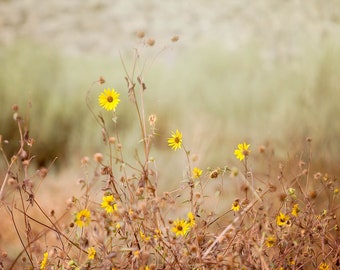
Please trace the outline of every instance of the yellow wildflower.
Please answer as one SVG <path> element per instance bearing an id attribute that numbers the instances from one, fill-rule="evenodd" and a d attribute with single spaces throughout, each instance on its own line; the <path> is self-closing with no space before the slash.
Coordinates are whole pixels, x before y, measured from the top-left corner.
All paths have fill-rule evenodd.
<path id="1" fill-rule="evenodd" d="M 109 196 L 104 196 L 102 199 L 101 207 L 105 209 L 107 213 L 112 213 L 117 210 L 117 204 L 115 203 L 115 199 L 113 195 L 107 195 Z"/>
<path id="2" fill-rule="evenodd" d="M 241 161 L 247 156 L 249 155 L 250 151 L 249 149 L 250 145 L 251 144 L 246 144 L 246 142 L 242 143 L 244 144 L 238 144 L 238 150 L 237 148 L 234 152 L 235 157 Z"/>
<path id="3" fill-rule="evenodd" d="M 168 138 L 168 146 L 172 148 L 174 150 L 180 149 L 182 145 L 182 133 L 177 130 L 174 133 L 173 131 L 170 138 Z"/>
<path id="4" fill-rule="evenodd" d="M 187 216 L 188 216 L 188 220 L 187 222 L 191 228 L 192 227 L 195 226 L 196 223 L 195 218 L 195 217 L 192 212 L 189 212 Z"/>
<path id="5" fill-rule="evenodd" d="M 140 234 L 141 238 L 143 241 L 148 242 L 150 240 L 150 236 L 146 236 L 140 229 Z"/>
<path id="6" fill-rule="evenodd" d="M 232 204 L 231 209 L 232 210 L 235 212 L 239 211 L 240 210 L 240 206 L 239 201 L 237 198 Z"/>
<path id="7" fill-rule="evenodd" d="M 291 214 L 294 216 L 298 216 L 298 214 L 300 211 L 299 206 L 298 208 L 298 204 L 294 204 L 294 206 L 293 206 Z"/>
<path id="8" fill-rule="evenodd" d="M 329 270 L 330 269 L 327 263 L 324 262 L 320 264 L 318 269 L 321 270 Z"/>
<path id="9" fill-rule="evenodd" d="M 273 246 L 274 246 L 274 245 L 276 242 L 276 238 L 273 236 L 269 236 L 267 237 L 265 242 L 267 247 L 269 248 Z"/>
<path id="10" fill-rule="evenodd" d="M 75 224 L 79 227 L 88 226 L 90 222 L 90 219 L 91 215 L 89 210 L 88 209 L 84 209 L 80 211 L 76 214 Z"/>
<path id="11" fill-rule="evenodd" d="M 95 248 L 93 247 L 89 247 L 87 251 L 88 253 L 88 258 L 89 260 L 93 260 L 95 258 L 96 252 Z"/>
<path id="12" fill-rule="evenodd" d="M 98 99 L 99 105 L 108 111 L 110 111 L 115 110 L 120 101 L 119 96 L 121 95 L 115 91 L 115 89 L 110 90 L 108 87 L 108 89 L 104 89 L 102 93 L 99 95 Z"/>
<path id="13" fill-rule="evenodd" d="M 178 219 L 173 222 L 172 232 L 173 231 L 176 235 L 177 236 L 185 236 L 188 232 L 190 230 L 190 226 L 188 222 L 183 219 L 180 220 Z"/>
<path id="14" fill-rule="evenodd" d="M 196 167 L 193 169 L 193 177 L 195 178 L 199 178 L 202 174 L 203 171 L 200 169 Z"/>
<path id="15" fill-rule="evenodd" d="M 277 225 L 281 227 L 286 226 L 290 225 L 289 224 L 289 217 L 280 212 L 280 214 L 276 217 L 276 221 Z"/>
<path id="16" fill-rule="evenodd" d="M 43 256 L 43 259 L 40 265 L 40 270 L 45 269 L 47 263 L 48 257 L 48 252 L 45 252 Z"/>

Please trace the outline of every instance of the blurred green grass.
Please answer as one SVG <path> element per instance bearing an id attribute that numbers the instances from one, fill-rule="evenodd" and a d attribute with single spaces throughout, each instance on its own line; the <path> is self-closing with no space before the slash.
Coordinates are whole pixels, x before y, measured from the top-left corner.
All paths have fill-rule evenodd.
<path id="1" fill-rule="evenodd" d="M 233 148 L 245 139 L 255 147 L 269 142 L 275 149 L 277 158 L 287 158 L 287 153 L 301 154 L 306 136 L 313 137 L 313 158 L 316 169 L 339 172 L 340 149 L 339 140 L 340 128 L 338 100 L 340 96 L 340 39 L 326 39 L 317 46 L 308 45 L 292 58 L 280 57 L 269 59 L 264 56 L 261 44 L 249 44 L 229 52 L 217 43 L 174 51 L 166 51 L 158 57 L 144 77 L 147 88 L 145 93 L 147 114 L 156 113 L 158 118 L 157 125 L 159 136 L 156 137 L 154 155 L 160 155 L 160 162 L 166 175 L 174 170 L 166 164 L 184 162 L 178 156 L 169 153 L 166 143 L 170 131 L 177 128 L 183 131 L 185 145 L 200 157 L 199 163 L 201 167 L 220 166 L 233 162 Z M 0 53 L 0 133 L 9 143 L 4 150 L 14 152 L 18 144 L 18 138 L 10 107 L 13 103 L 19 104 L 22 116 L 28 109 L 28 103 L 32 104 L 29 118 L 30 134 L 37 142 L 33 149 L 38 164 L 47 166 L 57 155 L 57 166 L 74 165 L 81 157 L 103 149 L 100 129 L 87 107 L 85 100 L 89 86 L 101 76 L 107 80 L 106 84 L 94 86 L 89 95 L 92 108 L 97 114 L 100 110 L 97 105 L 97 96 L 104 87 L 113 87 L 121 93 L 122 103 L 118 106 L 119 127 L 124 147 L 132 153 L 138 147 L 139 135 L 137 120 L 133 106 L 128 101 L 123 68 L 119 58 L 109 59 L 104 56 L 92 55 L 78 57 L 70 57 L 26 41 L 21 41 L 10 47 L 2 47 Z M 124 52 L 127 66 L 131 68 L 132 56 Z"/>

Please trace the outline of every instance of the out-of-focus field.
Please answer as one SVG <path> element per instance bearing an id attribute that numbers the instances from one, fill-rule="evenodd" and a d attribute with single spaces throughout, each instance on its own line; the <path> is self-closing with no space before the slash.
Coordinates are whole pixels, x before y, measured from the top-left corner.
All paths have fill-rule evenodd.
<path id="1" fill-rule="evenodd" d="M 335 175 L 340 174 L 340 106 L 340 14 L 338 1 L 300 3 L 295 1 L 259 1 L 250 4 L 245 1 L 197 1 L 184 1 L 180 4 L 154 1 L 116 1 L 111 6 L 110 1 L 59 1 L 33 6 L 36 1 L 0 1 L 0 26 L 3 30 L 0 39 L 0 129 L 4 150 L 10 157 L 18 147 L 18 136 L 11 106 L 16 103 L 29 123 L 30 135 L 36 141 L 32 148 L 37 167 L 50 165 L 54 158 L 58 157 L 44 183 L 40 188 L 47 205 L 63 204 L 70 194 L 63 193 L 64 189 L 73 190 L 77 187 L 77 178 L 84 176 L 80 166 L 80 159 L 85 155 L 92 157 L 95 152 L 105 152 L 100 129 L 86 104 L 87 93 L 91 108 L 96 113 L 102 112 L 97 103 L 97 97 L 104 87 L 114 87 L 121 95 L 121 103 L 117 110 L 119 134 L 125 150 L 133 163 L 135 149 L 140 147 L 140 135 L 135 111 L 128 98 L 124 71 L 119 55 L 119 50 L 128 69 L 132 68 L 134 48 L 140 49 L 140 60 L 137 72 L 146 64 L 144 80 L 146 84 L 146 114 L 157 114 L 157 133 L 152 154 L 158 165 L 162 187 L 175 188 L 182 178 L 185 159 L 168 150 L 167 141 L 171 130 L 180 129 L 183 133 L 183 141 L 188 149 L 199 158 L 197 164 L 202 168 L 218 166 L 238 166 L 233 153 L 237 144 L 246 141 L 251 144 L 254 153 L 261 144 L 275 149 L 274 167 L 281 161 L 294 161 L 306 155 L 305 138 L 312 137 L 312 174 L 320 171 Z M 139 30 L 145 30 L 147 36 L 156 39 L 155 47 L 142 46 L 141 41 L 132 34 Z M 0 184 L 6 172 L 6 163 L 0 159 Z M 100 75 L 107 79 L 104 85 L 97 84 L 88 91 Z M 180 36 L 177 44 L 169 41 L 174 34 Z M 252 162 L 253 169 L 266 165 Z M 9 242 L 14 240 L 3 236 L 0 241 Z"/>

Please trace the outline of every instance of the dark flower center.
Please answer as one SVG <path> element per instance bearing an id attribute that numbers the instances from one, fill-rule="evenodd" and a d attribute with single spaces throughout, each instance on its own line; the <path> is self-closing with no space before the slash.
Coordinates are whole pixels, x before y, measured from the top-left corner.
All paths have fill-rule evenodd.
<path id="1" fill-rule="evenodd" d="M 182 231 L 183 229 L 184 228 L 180 225 L 178 225 L 177 228 L 178 231 Z"/>
<path id="2" fill-rule="evenodd" d="M 179 143 L 180 141 L 181 140 L 177 137 L 174 139 L 175 143 Z"/>
<path id="3" fill-rule="evenodd" d="M 109 96 L 108 95 L 107 100 L 109 103 L 113 102 L 113 97 L 112 96 Z"/>

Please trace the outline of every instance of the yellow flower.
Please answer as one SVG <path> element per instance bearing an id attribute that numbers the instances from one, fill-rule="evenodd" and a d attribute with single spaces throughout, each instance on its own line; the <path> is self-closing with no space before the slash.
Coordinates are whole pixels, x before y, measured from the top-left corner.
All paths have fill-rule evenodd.
<path id="1" fill-rule="evenodd" d="M 145 235 L 140 229 L 140 235 L 142 240 L 146 242 L 148 242 L 150 239 L 150 237 Z"/>
<path id="2" fill-rule="evenodd" d="M 96 252 L 95 248 L 93 247 L 89 247 L 87 251 L 88 253 L 88 258 L 89 260 L 93 260 L 95 258 Z"/>
<path id="3" fill-rule="evenodd" d="M 195 226 L 196 222 L 195 221 L 195 217 L 192 212 L 189 212 L 187 216 L 188 216 L 188 220 L 187 222 L 191 228 L 192 227 Z"/>
<path id="4" fill-rule="evenodd" d="M 246 144 L 246 142 L 242 143 L 244 144 L 238 144 L 238 150 L 237 148 L 234 152 L 235 157 L 241 161 L 247 156 L 249 155 L 250 151 L 249 149 L 250 145 L 251 144 Z"/>
<path id="5" fill-rule="evenodd" d="M 329 268 L 328 264 L 327 264 L 324 262 L 320 264 L 318 269 L 321 270 L 329 270 Z"/>
<path id="6" fill-rule="evenodd" d="M 195 178 L 199 178 L 202 174 L 203 171 L 200 169 L 196 167 L 193 169 L 193 177 Z"/>
<path id="7" fill-rule="evenodd" d="M 273 246 L 276 242 L 276 238 L 273 236 L 268 236 L 266 239 L 265 244 L 266 242 L 266 245 L 268 248 Z"/>
<path id="8" fill-rule="evenodd" d="M 276 217 L 276 221 L 277 225 L 281 227 L 286 226 L 290 225 L 289 224 L 289 217 L 280 212 L 280 214 Z"/>
<path id="9" fill-rule="evenodd" d="M 176 235 L 177 236 L 185 236 L 188 232 L 190 230 L 190 226 L 188 222 L 183 219 L 180 220 L 178 219 L 173 222 L 172 232 L 173 231 Z"/>
<path id="10" fill-rule="evenodd" d="M 40 270 L 45 269 L 47 263 L 48 257 L 48 252 L 45 252 L 43 256 L 43 259 L 40 265 Z"/>
<path id="11" fill-rule="evenodd" d="M 88 209 L 84 209 L 80 211 L 76 214 L 75 224 L 79 227 L 88 226 L 90 222 L 90 219 L 91 215 L 89 210 Z"/>
<path id="12" fill-rule="evenodd" d="M 162 236 L 162 232 L 158 229 L 155 229 L 154 231 L 155 235 L 154 233 L 154 239 L 158 239 Z"/>
<path id="13" fill-rule="evenodd" d="M 107 213 L 112 213 L 117 210 L 117 204 L 115 203 L 115 199 L 113 195 L 107 195 L 109 196 L 104 196 L 102 199 L 101 207 L 105 209 Z"/>
<path id="14" fill-rule="evenodd" d="M 182 145 L 182 133 L 177 130 L 174 133 L 173 131 L 170 138 L 168 138 L 168 146 L 172 148 L 174 150 L 180 149 Z"/>
<path id="15" fill-rule="evenodd" d="M 240 206 L 239 201 L 237 198 L 232 204 L 231 209 L 232 210 L 235 212 L 239 211 L 240 210 Z"/>
<path id="16" fill-rule="evenodd" d="M 298 204 L 294 204 L 294 206 L 293 206 L 291 214 L 294 216 L 298 216 L 298 214 L 300 211 L 299 206 L 298 208 Z"/>
<path id="17" fill-rule="evenodd" d="M 108 89 L 104 89 L 102 93 L 99 95 L 98 99 L 99 105 L 108 111 L 110 111 L 115 110 L 120 101 L 119 96 L 121 95 L 115 91 L 115 89 L 110 90 L 108 87 Z"/>

